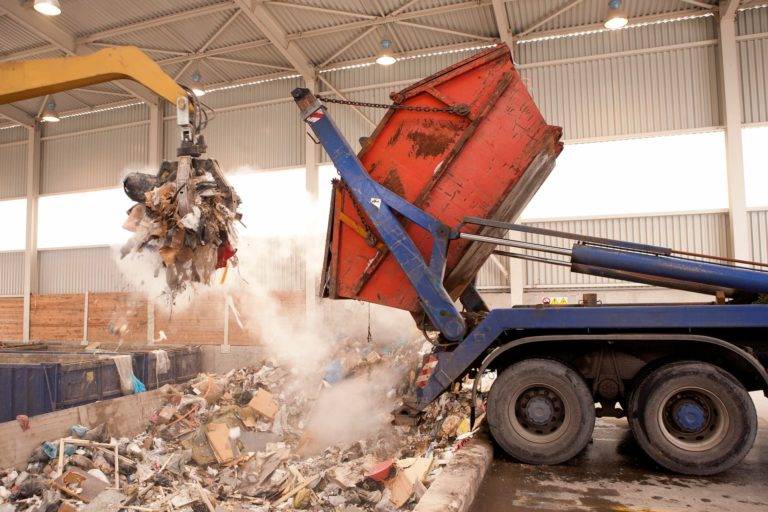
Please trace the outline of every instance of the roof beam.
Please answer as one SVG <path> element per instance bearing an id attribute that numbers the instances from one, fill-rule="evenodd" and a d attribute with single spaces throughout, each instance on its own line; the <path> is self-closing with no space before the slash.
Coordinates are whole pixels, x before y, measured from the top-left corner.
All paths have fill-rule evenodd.
<path id="1" fill-rule="evenodd" d="M 321 63 L 319 67 L 323 67 L 333 60 L 352 46 L 378 28 L 374 26 L 374 27 L 370 27 L 352 39 L 334 52 L 332 55 L 325 59 L 323 63 Z"/>
<path id="2" fill-rule="evenodd" d="M 506 7 L 506 2 L 503 0 L 492 0 L 492 3 L 495 20 L 500 39 L 510 48 L 510 52 L 514 50 L 514 40 Z"/>
<path id="3" fill-rule="evenodd" d="M 280 66 L 266 63 L 234 58 L 218 56 L 207 56 L 208 60 L 218 61 L 230 63 L 246 65 L 282 71 L 293 71 L 293 69 L 285 66 Z"/>
<path id="4" fill-rule="evenodd" d="M 734 18 L 738 9 L 740 4 L 740 0 L 721 0 L 719 5 L 720 15 L 721 19 L 725 19 Z"/>
<path id="5" fill-rule="evenodd" d="M 24 111 L 10 104 L 3 105 L 0 105 L 0 116 L 1 116 L 27 127 L 34 127 L 35 123 L 35 119 Z"/>
<path id="6" fill-rule="evenodd" d="M 702 8 L 703 9 L 707 9 L 711 10 L 718 9 L 716 5 L 709 4 L 703 1 L 699 0 L 679 0 L 684 3 Z"/>
<path id="7" fill-rule="evenodd" d="M 281 1 L 271 0 L 266 0 L 262 3 L 270 5 L 288 8 L 318 12 L 325 14 L 354 17 L 366 19 L 374 19 L 379 16 L 334 9 L 301 4 L 289 3 Z"/>
<path id="8" fill-rule="evenodd" d="M 49 44 L 45 44 L 45 46 L 42 46 L 8 54 L 0 56 L 0 62 L 15 60 L 25 59 L 29 57 L 33 57 L 45 53 L 56 51 L 56 47 Z"/>
<path id="9" fill-rule="evenodd" d="M 153 48 L 143 46 L 135 45 L 131 45 L 146 53 L 155 53 L 171 55 L 178 56 L 185 56 L 189 54 L 188 52 L 184 51 Z M 89 45 L 90 46 L 102 48 L 113 48 L 118 45 L 112 43 L 94 42 L 90 42 Z"/>
<path id="10" fill-rule="evenodd" d="M 0 14 L 4 14 L 8 16 L 20 25 L 40 38 L 47 41 L 57 48 L 64 51 L 69 54 L 77 54 L 77 43 L 74 36 L 63 30 L 53 23 L 50 18 L 37 14 L 33 9 L 30 1 L 27 5 L 23 5 L 17 0 L 0 0 Z"/>
<path id="11" fill-rule="evenodd" d="M 195 60 L 200 60 L 205 57 L 197 57 L 202 53 L 229 27 L 231 23 L 235 21 L 241 12 L 240 10 L 236 10 L 225 22 L 220 25 L 217 29 L 194 53 L 192 57 L 183 65 L 181 69 L 177 71 L 173 78 L 177 81 Z M 173 33 L 170 29 L 167 30 Z M 213 71 L 217 72 L 219 71 L 215 70 Z"/>
<path id="12" fill-rule="evenodd" d="M 390 17 L 391 16 L 399 14 L 418 2 L 422 1 L 420 0 L 408 0 L 402 5 L 398 8 L 390 13 Z"/>
<path id="13" fill-rule="evenodd" d="M 319 78 L 321 82 L 328 86 L 331 91 L 342 100 L 348 100 L 350 99 L 346 96 L 329 82 L 328 80 L 323 77 L 319 75 Z M 373 128 L 377 126 L 375 122 L 368 117 L 360 108 L 354 105 L 350 105 L 353 110 L 369 125 Z"/>
<path id="14" fill-rule="evenodd" d="M 398 21 L 397 24 L 404 26 L 421 29 L 463 37 L 476 40 L 491 42 L 496 40 L 495 38 L 476 34 L 438 27 L 405 21 Z"/>
<path id="15" fill-rule="evenodd" d="M 224 2 L 188 10 L 173 14 L 160 16 L 146 20 L 92 33 L 79 39 L 77 43 L 88 43 L 149 28 L 157 27 L 171 23 L 205 15 L 230 10 L 235 7 L 233 0 L 225 0 Z"/>
<path id="16" fill-rule="evenodd" d="M 304 77 L 309 80 L 313 80 L 315 75 L 315 66 L 295 42 L 289 40 L 285 31 L 265 6 L 262 0 L 235 0 L 236 4 L 258 29 L 265 36 L 270 40 L 277 51 Z"/>
<path id="17" fill-rule="evenodd" d="M 517 37 L 524 36 L 532 32 L 576 6 L 582 3 L 584 0 L 570 0 L 570 1 L 558 8 L 552 11 L 535 22 L 531 25 L 520 32 Z"/>
<path id="18" fill-rule="evenodd" d="M 209 50 L 195 54 L 186 54 L 157 61 L 160 66 L 168 65 L 186 62 L 190 60 L 195 60 L 203 58 L 228 54 L 236 52 L 270 45 L 272 43 L 268 40 L 264 39 L 262 40 L 252 41 L 220 48 Z"/>
<path id="19" fill-rule="evenodd" d="M 605 28 L 603 23 L 601 22 L 570 27 L 536 32 L 520 37 L 515 37 L 518 43 L 523 42 L 578 35 L 599 32 L 604 32 L 610 30 Z M 630 18 L 625 29 L 635 26 L 653 23 L 680 20 L 693 17 L 712 16 L 710 12 L 699 9 L 691 9 L 680 11 L 656 14 L 645 16 Z"/>
<path id="20" fill-rule="evenodd" d="M 77 90 L 82 91 L 89 93 L 111 96 L 126 98 L 131 96 L 129 94 L 103 90 L 85 87 L 81 87 Z"/>
<path id="21" fill-rule="evenodd" d="M 460 3 L 407 12 L 396 12 L 370 20 L 364 20 L 356 21 L 339 25 L 288 34 L 287 37 L 288 41 L 314 37 L 341 32 L 358 29 L 400 21 L 404 21 L 427 16 L 432 16 L 469 9 L 475 9 L 484 6 L 491 5 L 491 0 L 469 0 Z"/>

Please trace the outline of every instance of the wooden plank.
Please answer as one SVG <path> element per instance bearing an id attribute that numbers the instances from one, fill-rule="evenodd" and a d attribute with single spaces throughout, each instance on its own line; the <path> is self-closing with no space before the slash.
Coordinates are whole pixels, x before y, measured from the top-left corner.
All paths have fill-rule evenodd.
<path id="1" fill-rule="evenodd" d="M 119 341 L 119 337 L 109 331 L 123 326 L 127 329 L 123 337 L 123 341 L 144 344 L 147 340 L 147 298 L 141 295 L 132 293 L 89 293 L 88 302 L 88 341 L 111 342 Z"/>
<path id="2" fill-rule="evenodd" d="M 19 297 L 9 297 L 5 298 L 0 298 L 0 341 L 21 341 L 22 337 L 23 323 L 23 298 Z"/>
<path id="3" fill-rule="evenodd" d="M 96 402 L 82 406 L 54 412 L 30 418 L 30 428 L 25 433 L 16 421 L 0 423 L 0 467 L 5 468 L 12 467 L 23 469 L 31 452 L 44 441 L 56 440 L 69 434 L 70 427 L 77 424 L 93 427 L 106 421 L 111 435 L 117 437 L 125 436 L 130 437 L 136 435 L 145 429 L 153 412 L 163 404 L 163 395 L 160 389 L 144 393 Z"/>
<path id="4" fill-rule="evenodd" d="M 83 337 L 84 299 L 84 294 L 61 294 L 59 295 L 33 295 L 31 303 L 30 328 L 30 339 L 36 341 L 64 341 L 81 342 Z"/>
<path id="5" fill-rule="evenodd" d="M 223 294 L 217 291 L 206 291 L 191 298 L 190 302 L 185 303 L 179 300 L 172 308 L 165 304 L 156 304 L 155 311 L 155 337 L 159 337 L 159 331 L 164 331 L 168 339 L 162 343 L 187 345 L 192 344 L 222 344 L 224 337 L 224 310 L 225 302 Z"/>
<path id="6" fill-rule="evenodd" d="M 261 331 L 258 315 L 252 315 L 253 311 L 257 308 L 263 307 L 246 294 L 240 293 L 234 293 L 232 299 L 239 313 L 243 328 L 238 325 L 234 314 L 230 311 L 229 320 L 229 344 L 235 346 L 251 346 L 263 344 L 264 335 Z M 303 291 L 286 291 L 282 292 L 274 291 L 269 294 L 271 303 L 269 307 L 272 313 L 288 322 L 295 318 L 302 318 L 305 313 L 305 295 Z"/>

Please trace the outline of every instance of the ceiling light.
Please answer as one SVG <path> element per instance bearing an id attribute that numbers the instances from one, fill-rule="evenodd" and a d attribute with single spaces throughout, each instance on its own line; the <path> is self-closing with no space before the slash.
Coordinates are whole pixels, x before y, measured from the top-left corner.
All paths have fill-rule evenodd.
<path id="1" fill-rule="evenodd" d="M 378 54 L 377 53 L 376 63 L 383 66 L 388 66 L 393 64 L 398 61 L 394 56 L 391 47 L 392 44 L 390 40 L 386 39 L 381 40 L 381 48 Z"/>
<path id="2" fill-rule="evenodd" d="M 60 5 L 59 0 L 34 0 L 34 4 L 33 6 L 36 11 L 44 15 L 49 16 L 56 16 L 61 13 L 61 9 Z"/>
<path id="3" fill-rule="evenodd" d="M 604 25 L 607 29 L 614 30 L 620 29 L 624 27 L 628 24 L 628 18 L 626 9 L 622 6 L 622 0 L 610 0 L 609 2 L 608 15 L 604 23 Z"/>
<path id="4" fill-rule="evenodd" d="M 197 69 L 191 77 L 193 84 L 191 88 L 193 93 L 198 97 L 204 96 L 206 92 L 204 88 L 204 84 L 201 73 Z"/>
<path id="5" fill-rule="evenodd" d="M 47 104 L 45 109 L 42 114 L 41 119 L 45 122 L 59 122 L 60 120 L 56 111 L 56 103 L 52 100 Z"/>

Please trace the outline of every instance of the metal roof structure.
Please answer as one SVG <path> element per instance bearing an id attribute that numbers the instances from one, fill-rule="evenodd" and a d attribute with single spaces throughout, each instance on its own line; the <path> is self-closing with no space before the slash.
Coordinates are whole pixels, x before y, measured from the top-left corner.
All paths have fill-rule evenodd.
<path id="1" fill-rule="evenodd" d="M 439 51 L 504 42 L 514 46 L 544 39 L 568 37 L 605 30 L 602 24 L 607 12 L 607 0 L 179 0 L 118 2 L 114 0 L 62 0 L 62 14 L 51 19 L 34 12 L 31 1 L 0 0 L 0 61 L 86 54 L 111 45 L 134 45 L 144 50 L 181 84 L 190 85 L 194 71 L 201 74 L 208 88 L 279 76 L 300 75 L 310 80 L 326 70 L 372 61 L 378 52 L 382 39 L 391 39 L 396 56 L 404 57 L 426 51 Z M 121 81 L 56 94 L 55 99 L 59 112 L 85 112 L 128 101 L 157 102 L 154 96 L 137 84 Z M 625 0 L 630 16 L 629 27 L 717 13 L 717 0 Z M 27 123 L 40 114 L 48 99 L 38 98 L 0 107 L 1 124 Z M 755 0 L 742 0 L 741 9 L 768 3 Z"/>

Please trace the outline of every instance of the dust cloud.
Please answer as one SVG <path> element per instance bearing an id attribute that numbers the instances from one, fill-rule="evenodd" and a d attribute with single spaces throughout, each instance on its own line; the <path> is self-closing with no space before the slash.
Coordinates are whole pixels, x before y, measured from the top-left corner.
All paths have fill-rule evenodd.
<path id="1" fill-rule="evenodd" d="M 385 354 L 408 343 L 420 347 L 419 335 L 409 314 L 398 310 L 352 301 L 337 301 L 321 299 L 305 292 L 307 285 L 312 289 L 319 288 L 330 197 L 330 183 L 326 182 L 318 200 L 312 200 L 303 187 L 294 182 L 283 183 L 274 179 L 267 179 L 269 190 L 262 190 L 257 178 L 260 173 L 249 172 L 245 175 L 231 176 L 232 184 L 243 199 L 244 226 L 238 230 L 238 266 L 229 269 L 223 284 L 221 269 L 209 287 L 191 287 L 173 301 L 173 310 L 180 312 L 193 307 L 202 293 L 210 300 L 212 294 L 230 309 L 230 325 L 236 324 L 258 341 L 254 347 L 266 360 L 289 371 L 291 376 L 282 385 L 282 394 L 303 393 L 317 398 L 307 416 L 307 429 L 319 450 L 331 444 L 340 445 L 376 435 L 389 428 L 390 413 L 394 406 L 394 389 L 403 382 L 407 369 L 388 366 L 329 385 L 324 381 L 331 367 L 344 366 L 350 357 L 355 357 L 362 347 Z M 161 259 L 154 253 L 145 251 L 122 259 L 115 253 L 119 268 L 131 288 L 141 290 L 153 301 L 167 301 L 163 272 L 157 273 Z"/>

